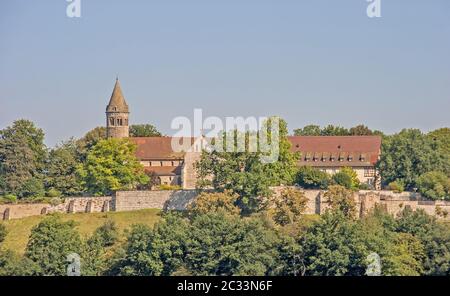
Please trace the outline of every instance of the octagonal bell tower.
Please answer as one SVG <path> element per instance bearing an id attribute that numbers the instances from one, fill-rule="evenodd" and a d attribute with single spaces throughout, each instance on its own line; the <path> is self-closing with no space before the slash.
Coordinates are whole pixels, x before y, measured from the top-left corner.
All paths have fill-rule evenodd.
<path id="1" fill-rule="evenodd" d="M 106 108 L 106 120 L 107 138 L 125 138 L 129 137 L 129 125 L 128 121 L 129 115 L 129 108 L 126 102 L 122 92 L 118 78 L 116 78 L 115 85 L 109 103 Z"/>

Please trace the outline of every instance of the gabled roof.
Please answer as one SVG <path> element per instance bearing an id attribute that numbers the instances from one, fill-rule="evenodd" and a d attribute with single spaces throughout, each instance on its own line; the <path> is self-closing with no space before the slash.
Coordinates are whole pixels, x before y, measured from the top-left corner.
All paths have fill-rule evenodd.
<path id="1" fill-rule="evenodd" d="M 163 159 L 182 159 L 184 156 L 184 152 L 175 152 L 172 148 L 172 139 L 178 139 L 178 138 L 168 137 L 132 137 L 128 139 L 137 145 L 136 156 L 140 160 Z M 195 138 L 191 138 L 191 143 L 193 143 L 193 139 Z M 179 138 L 181 140 L 183 138 Z"/>
<path id="2" fill-rule="evenodd" d="M 122 92 L 118 78 L 117 77 L 116 81 L 110 100 L 108 106 L 107 104 L 106 112 L 124 112 L 128 113 L 129 112 L 129 108 L 126 102 Z"/>
<path id="3" fill-rule="evenodd" d="M 379 157 L 381 149 L 381 136 L 292 136 L 288 138 L 292 144 L 291 151 L 301 153 L 300 165 L 323 166 L 371 166 L 375 164 Z M 172 139 L 179 141 L 183 138 L 165 137 L 133 137 L 129 139 L 137 145 L 136 155 L 138 159 L 144 160 L 184 159 L 184 152 L 175 152 L 172 148 Z M 196 138 L 190 138 L 192 145 Z"/>
<path id="4" fill-rule="evenodd" d="M 292 144 L 291 150 L 294 152 L 301 152 L 300 165 L 323 166 L 372 166 L 377 162 L 381 151 L 381 136 L 290 136 L 289 139 Z M 304 157 L 311 154 L 317 156 L 317 161 Z M 333 155 L 334 160 L 331 159 Z"/>

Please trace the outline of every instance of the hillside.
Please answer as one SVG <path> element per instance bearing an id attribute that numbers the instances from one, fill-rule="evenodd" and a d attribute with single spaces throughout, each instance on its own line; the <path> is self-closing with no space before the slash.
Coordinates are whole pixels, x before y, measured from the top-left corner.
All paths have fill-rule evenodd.
<path id="1" fill-rule="evenodd" d="M 115 221 L 124 239 L 124 230 L 135 224 L 145 224 L 151 226 L 160 219 L 160 215 L 161 211 L 157 209 L 147 209 L 143 210 L 124 212 L 92 213 L 60 214 L 64 221 L 73 220 L 78 224 L 77 229 L 81 234 L 83 236 L 89 236 L 96 228 L 100 226 L 109 219 Z M 14 250 L 20 253 L 24 252 L 30 233 L 32 228 L 40 222 L 46 216 L 35 216 L 14 220 L 4 222 L 8 230 L 8 234 L 3 244 L 3 248 Z"/>

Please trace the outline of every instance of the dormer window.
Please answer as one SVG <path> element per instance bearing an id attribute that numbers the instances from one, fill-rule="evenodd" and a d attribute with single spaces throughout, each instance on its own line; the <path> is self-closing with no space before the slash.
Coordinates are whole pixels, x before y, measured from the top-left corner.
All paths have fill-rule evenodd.
<path id="1" fill-rule="evenodd" d="M 315 152 L 313 157 L 313 161 L 318 161 L 320 158 L 320 156 L 318 152 Z"/>
<path id="2" fill-rule="evenodd" d="M 351 154 L 349 154 L 348 158 L 349 159 L 347 160 L 351 162 L 353 159 L 353 155 Z"/>
<path id="3" fill-rule="evenodd" d="M 310 161 L 311 159 L 311 153 L 309 152 L 307 152 L 305 157 L 305 161 Z"/>
<path id="4" fill-rule="evenodd" d="M 365 161 L 366 159 L 366 155 L 365 154 L 361 154 L 360 157 L 360 161 Z"/>
<path id="5" fill-rule="evenodd" d="M 330 160 L 333 161 L 337 160 L 336 159 L 336 154 L 331 154 Z"/>

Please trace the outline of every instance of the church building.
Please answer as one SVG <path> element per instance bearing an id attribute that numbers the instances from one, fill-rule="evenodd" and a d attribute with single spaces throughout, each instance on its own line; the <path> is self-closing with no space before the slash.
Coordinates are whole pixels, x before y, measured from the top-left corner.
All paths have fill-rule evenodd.
<path id="1" fill-rule="evenodd" d="M 190 149 L 193 151 L 175 152 L 172 148 L 172 137 L 129 137 L 129 116 L 130 112 L 117 78 L 109 103 L 106 108 L 106 125 L 108 138 L 128 138 L 137 145 L 136 156 L 143 165 L 146 173 L 157 179 L 158 183 L 162 185 L 177 185 L 185 189 L 194 189 L 196 184 L 196 175 L 193 163 L 200 159 L 201 149 Z M 300 166 L 309 165 L 331 174 L 338 172 L 343 167 L 350 167 L 356 171 L 360 182 L 376 189 L 380 189 L 380 179 L 375 166 L 380 156 L 381 150 L 381 136 L 289 136 L 292 152 L 300 152 L 301 156 L 298 165 Z M 198 144 L 192 137 L 191 142 L 194 148 Z"/>

